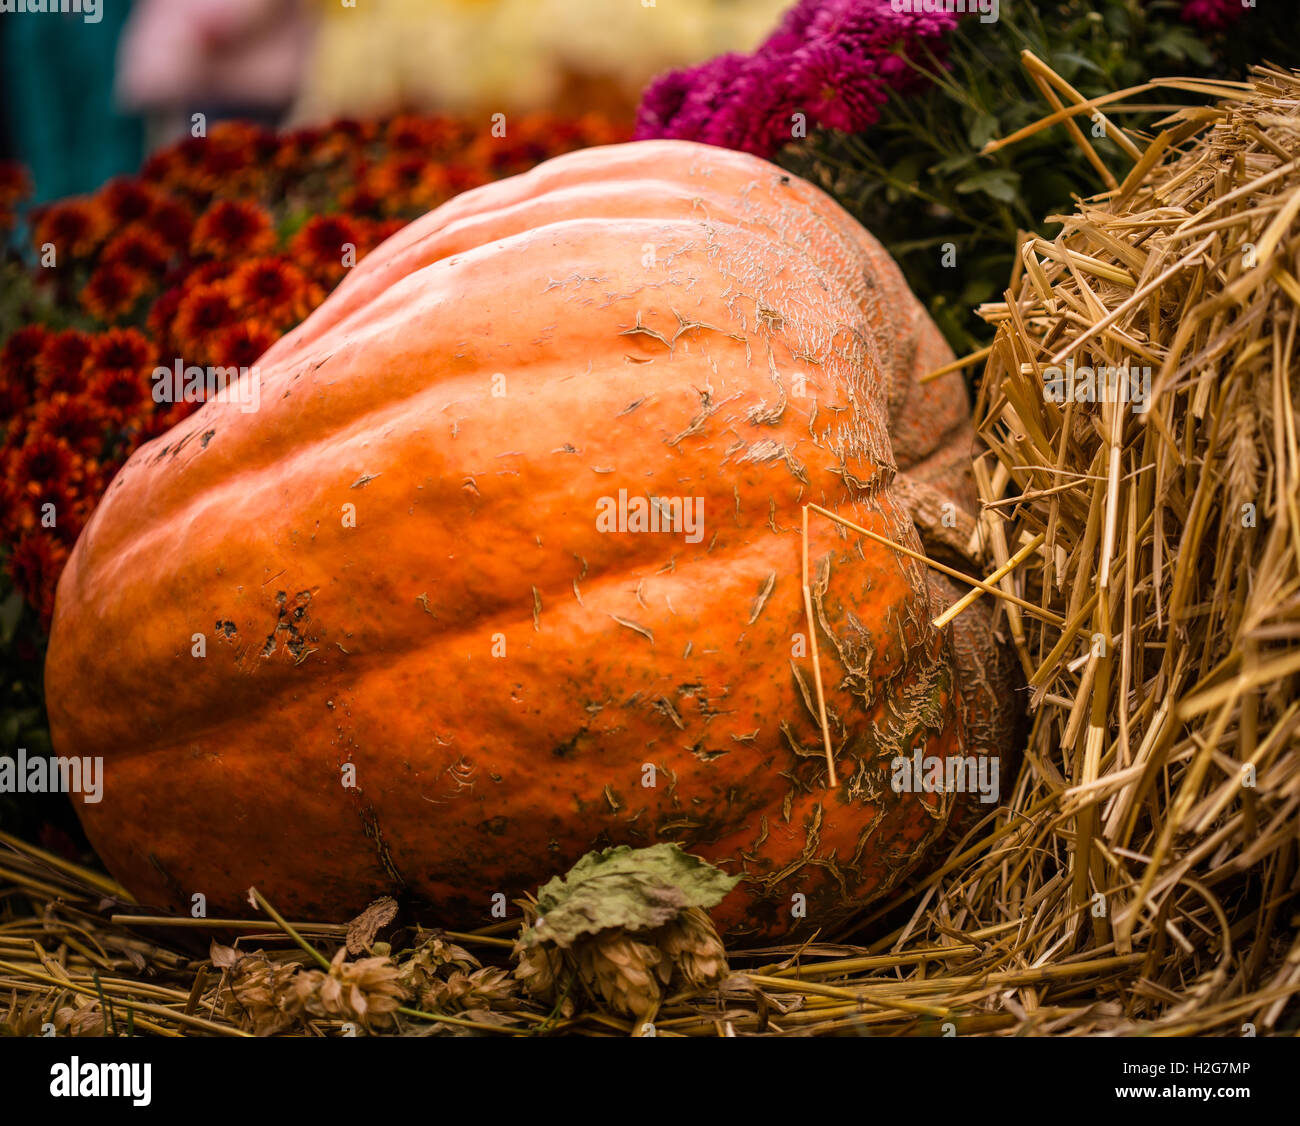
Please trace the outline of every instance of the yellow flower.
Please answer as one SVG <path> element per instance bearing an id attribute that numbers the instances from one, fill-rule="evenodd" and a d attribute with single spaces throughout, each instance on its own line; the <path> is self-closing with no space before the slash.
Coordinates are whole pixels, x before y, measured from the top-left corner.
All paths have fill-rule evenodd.
<path id="1" fill-rule="evenodd" d="M 304 91 L 293 116 L 299 121 L 320 121 L 336 116 L 379 116 L 402 107 L 490 113 L 550 108 L 572 74 L 600 77 L 617 84 L 630 105 L 652 77 L 667 69 L 692 64 L 729 50 L 750 51 L 773 29 L 790 0 L 661 0 L 653 6 L 597 0 L 369 0 L 364 16 L 335 4 L 326 5 Z"/>

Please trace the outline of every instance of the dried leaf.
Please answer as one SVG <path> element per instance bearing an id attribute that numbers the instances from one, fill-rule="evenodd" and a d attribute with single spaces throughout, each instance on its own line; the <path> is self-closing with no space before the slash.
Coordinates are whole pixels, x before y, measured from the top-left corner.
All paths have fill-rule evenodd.
<path id="1" fill-rule="evenodd" d="M 359 915 L 349 923 L 346 938 L 346 948 L 348 953 L 354 956 L 364 953 L 369 950 L 380 930 L 391 923 L 396 918 L 399 909 L 396 898 L 386 896 L 374 901 Z"/>
<path id="2" fill-rule="evenodd" d="M 229 969 L 236 965 L 240 957 L 239 952 L 233 947 L 222 945 L 214 939 L 210 944 L 210 959 L 213 965 L 220 969 Z"/>
<path id="3" fill-rule="evenodd" d="M 537 900 L 538 919 L 519 939 L 524 947 L 546 940 L 562 948 L 570 947 L 579 937 L 615 927 L 635 931 L 658 927 L 673 920 L 687 907 L 709 908 L 720 902 L 739 881 L 670 842 L 642 849 L 623 846 L 586 854 L 565 877 L 555 877 L 539 890 Z"/>

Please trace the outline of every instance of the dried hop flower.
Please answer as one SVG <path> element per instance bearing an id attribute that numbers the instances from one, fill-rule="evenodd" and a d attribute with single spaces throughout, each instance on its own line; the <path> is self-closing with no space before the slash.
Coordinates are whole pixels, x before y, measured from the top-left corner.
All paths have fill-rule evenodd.
<path id="1" fill-rule="evenodd" d="M 563 879 L 554 879 L 539 889 L 537 900 L 521 900 L 526 925 L 514 947 L 519 964 L 514 974 L 527 991 L 545 1002 L 568 1000 L 575 989 L 620 1014 L 640 1020 L 649 1019 L 666 997 L 676 993 L 697 993 L 718 984 L 729 972 L 723 945 L 704 906 L 718 903 L 737 881 L 670 843 L 634 850 L 626 846 L 586 855 Z"/>
<path id="2" fill-rule="evenodd" d="M 348 963 L 346 947 L 341 947 L 332 960 L 329 972 L 317 970 L 303 971 L 293 981 L 293 991 L 297 1002 L 305 1012 L 315 1016 L 358 1023 L 367 1028 L 384 1028 L 392 1024 L 394 1014 L 405 998 L 397 966 L 387 957 L 369 957 Z"/>

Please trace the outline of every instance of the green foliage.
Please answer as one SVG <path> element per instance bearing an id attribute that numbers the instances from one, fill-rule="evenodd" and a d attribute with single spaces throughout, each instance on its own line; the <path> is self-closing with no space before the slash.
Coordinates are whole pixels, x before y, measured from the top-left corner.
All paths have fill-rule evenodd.
<path id="1" fill-rule="evenodd" d="M 1020 63 L 1027 48 L 1087 97 L 1097 97 L 1168 75 L 1241 77 L 1249 64 L 1266 59 L 1284 65 L 1300 65 L 1293 12 L 1251 10 L 1231 31 L 1208 42 L 1179 20 L 1180 3 L 1104 0 L 1039 3 L 1009 0 L 994 24 L 965 19 L 953 35 L 946 64 L 932 56 L 915 64 L 931 83 L 922 91 L 892 96 L 877 124 L 861 135 L 821 132 L 780 156 L 781 164 L 821 185 L 885 244 L 959 355 L 986 345 L 991 333 L 973 310 L 982 302 L 999 299 L 1011 275 L 1018 230 L 1032 230 L 1050 238 L 1058 228 L 1046 218 L 1073 209 L 1074 201 L 1105 189 L 1104 182 L 1062 125 L 1044 130 L 994 154 L 980 154 L 986 142 L 1012 133 L 1053 111 Z M 1132 164 L 1110 137 L 1094 137 L 1093 122 L 1084 114 L 1075 119 L 1103 161 L 1120 180 Z M 1151 124 L 1160 114 L 1115 111 L 1114 120 L 1127 129 Z M 1140 100 L 1149 105 L 1189 96 L 1154 90 Z"/>

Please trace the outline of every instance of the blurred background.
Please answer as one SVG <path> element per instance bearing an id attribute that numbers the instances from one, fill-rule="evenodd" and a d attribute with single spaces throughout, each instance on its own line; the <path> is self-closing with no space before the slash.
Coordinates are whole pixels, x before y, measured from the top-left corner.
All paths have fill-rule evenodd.
<path id="1" fill-rule="evenodd" d="M 0 20 L 0 71 L 3 87 L 0 158 L 24 164 L 33 178 L 33 204 L 94 190 L 114 175 L 134 172 L 148 153 L 191 133 L 193 114 L 203 113 L 207 124 L 235 117 L 269 126 L 312 126 L 340 118 L 377 118 L 404 111 L 469 114 L 542 110 L 569 113 L 593 109 L 630 123 L 641 91 L 655 74 L 726 52 L 751 50 L 772 29 L 789 0 L 354 0 L 225 0 L 102 0 L 82 12 L 9 14 Z"/>

